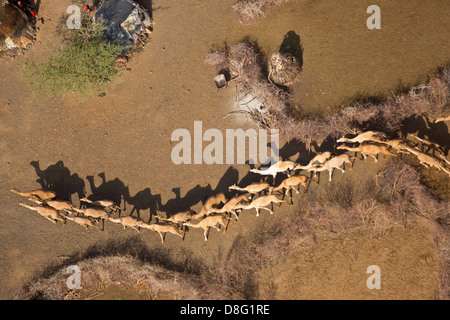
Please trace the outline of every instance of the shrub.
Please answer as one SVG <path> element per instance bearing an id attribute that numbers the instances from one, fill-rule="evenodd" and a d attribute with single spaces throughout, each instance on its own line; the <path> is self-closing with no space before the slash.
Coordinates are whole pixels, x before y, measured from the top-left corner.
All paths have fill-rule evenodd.
<path id="1" fill-rule="evenodd" d="M 289 0 L 240 0 L 232 6 L 236 13 L 240 22 L 243 23 L 248 23 L 256 21 L 265 17 L 272 8 L 280 3 Z"/>
<path id="2" fill-rule="evenodd" d="M 104 85 L 112 83 L 119 73 L 118 69 L 114 65 L 114 61 L 118 55 L 123 51 L 123 47 L 102 40 L 101 35 L 106 27 L 100 22 L 94 23 L 89 20 L 79 29 L 68 30 L 65 32 L 64 47 L 53 54 L 44 62 L 39 64 L 34 62 L 27 63 L 25 72 L 33 88 L 46 96 L 51 96 L 68 93 L 82 96 L 90 94 L 97 90 Z"/>

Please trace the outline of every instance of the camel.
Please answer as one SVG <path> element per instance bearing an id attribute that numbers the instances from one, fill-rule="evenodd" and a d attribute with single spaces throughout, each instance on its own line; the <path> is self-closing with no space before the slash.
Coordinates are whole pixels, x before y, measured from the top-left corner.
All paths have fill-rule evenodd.
<path id="1" fill-rule="evenodd" d="M 433 122 L 435 123 L 447 121 L 450 121 L 450 115 L 446 115 L 448 116 L 439 117 Z"/>
<path id="2" fill-rule="evenodd" d="M 80 225 L 85 227 L 87 229 L 90 227 L 96 228 L 102 231 L 103 231 L 100 227 L 94 224 L 89 217 L 75 216 L 74 217 L 66 216 L 66 218 Z"/>
<path id="3" fill-rule="evenodd" d="M 310 162 L 305 166 L 301 166 L 300 164 L 295 167 L 294 170 L 306 170 L 312 167 L 317 162 L 320 164 L 322 164 L 326 162 L 332 155 L 331 152 L 327 152 L 329 151 L 317 154 L 312 160 L 311 158 Z"/>
<path id="4" fill-rule="evenodd" d="M 59 211 L 69 211 L 69 212 L 75 207 L 70 202 L 62 200 L 56 199 L 52 199 L 43 201 L 39 198 L 35 196 L 31 196 L 30 195 L 29 200 L 34 202 L 38 204 L 39 205 L 47 205 Z"/>
<path id="5" fill-rule="evenodd" d="M 253 207 L 256 211 L 256 216 L 258 217 L 261 209 L 264 209 L 270 212 L 270 214 L 273 214 L 273 211 L 266 207 L 268 205 L 272 203 L 281 203 L 286 202 L 288 201 L 278 199 L 275 195 L 265 195 L 267 196 L 262 196 L 254 200 L 250 203 L 242 206 L 243 209 L 253 209 Z"/>
<path id="6" fill-rule="evenodd" d="M 114 223 L 121 224 L 123 225 L 123 229 L 126 229 L 124 228 L 128 227 L 135 229 L 137 232 L 141 231 L 137 228 L 140 227 L 141 227 L 144 222 L 143 221 L 131 216 L 126 216 L 124 217 L 118 218 L 114 218 L 108 217 L 108 220 Z"/>
<path id="7" fill-rule="evenodd" d="M 172 215 L 168 218 L 164 218 L 159 216 L 155 216 L 155 219 L 167 222 L 176 223 L 174 224 L 188 222 L 191 220 L 192 216 L 196 214 L 195 211 L 191 210 L 187 210 L 189 211 L 180 212 Z"/>
<path id="8" fill-rule="evenodd" d="M 47 190 L 41 189 L 39 189 L 27 192 L 22 192 L 15 188 L 10 190 L 12 192 L 18 194 L 22 196 L 30 197 L 31 196 L 35 196 L 39 198 L 44 201 L 47 200 L 55 198 L 56 196 L 55 192 Z"/>
<path id="9" fill-rule="evenodd" d="M 357 142 L 361 144 L 362 142 L 367 141 L 374 141 L 378 142 L 382 140 L 383 139 L 387 139 L 387 135 L 385 133 L 378 131 L 368 131 L 360 134 L 353 138 L 349 139 L 344 137 L 337 140 L 338 143 L 346 142 L 355 143 Z"/>
<path id="10" fill-rule="evenodd" d="M 168 232 L 178 236 L 181 238 L 181 241 L 184 241 L 184 234 L 177 227 L 173 225 L 156 223 L 150 224 L 144 223 L 139 226 L 142 228 L 148 229 L 158 233 L 161 239 L 161 243 L 164 243 L 165 235 Z"/>
<path id="11" fill-rule="evenodd" d="M 447 158 L 443 155 L 439 154 L 438 156 L 443 162 L 445 166 L 445 162 L 447 165 L 450 165 L 450 161 L 446 159 Z"/>
<path id="12" fill-rule="evenodd" d="M 202 228 L 204 231 L 204 238 L 206 242 L 208 239 L 207 235 L 208 235 L 209 228 L 212 227 L 220 231 L 220 229 L 221 228 L 217 227 L 217 224 L 224 227 L 224 234 L 226 231 L 226 225 L 224 221 L 227 220 L 234 220 L 225 214 L 217 214 L 213 215 L 210 215 L 203 219 L 199 222 L 196 224 L 192 224 L 191 222 L 187 222 L 183 223 L 183 226 L 186 226 L 196 228 Z"/>
<path id="13" fill-rule="evenodd" d="M 407 147 L 407 150 L 412 154 L 416 155 L 416 156 L 420 163 L 421 164 L 427 168 L 434 167 L 447 173 L 450 178 L 450 173 L 449 169 L 445 168 L 444 164 L 442 162 L 430 155 L 422 152 L 413 148 Z"/>
<path id="14" fill-rule="evenodd" d="M 192 218 L 198 220 L 209 213 L 210 210 L 215 207 L 222 203 L 226 203 L 228 200 L 223 193 L 220 193 L 215 195 L 208 198 L 205 202 L 200 212 L 196 214 L 192 215 Z"/>
<path id="15" fill-rule="evenodd" d="M 273 179 L 275 179 L 278 173 L 282 173 L 288 170 L 293 170 L 297 164 L 295 162 L 289 161 L 279 161 L 266 169 L 251 169 L 250 172 L 257 173 L 261 175 L 272 175 Z"/>
<path id="16" fill-rule="evenodd" d="M 350 151 L 359 152 L 361 153 L 364 159 L 366 159 L 368 155 L 374 158 L 376 163 L 378 160 L 375 155 L 382 153 L 387 155 L 396 156 L 396 154 L 390 151 L 389 151 L 387 147 L 382 145 L 368 144 L 363 144 L 357 147 L 349 147 L 345 145 L 341 145 L 336 148 L 338 149 L 342 149 Z"/>
<path id="17" fill-rule="evenodd" d="M 51 207 L 45 205 L 33 206 L 28 205 L 24 203 L 20 203 L 18 204 L 22 206 L 35 211 L 52 222 L 56 224 L 57 221 L 61 221 L 65 224 L 66 221 L 65 218 L 60 216 L 59 212 L 55 209 Z"/>
<path id="18" fill-rule="evenodd" d="M 432 148 L 434 154 L 435 151 L 442 152 L 443 150 L 443 148 L 437 143 L 432 142 L 424 138 L 421 138 L 415 135 L 412 135 L 414 139 L 415 139 L 422 143 L 421 148 L 423 152 L 426 146 L 427 147 L 427 150 L 424 152 L 428 153 Z"/>
<path id="19" fill-rule="evenodd" d="M 277 187 L 271 187 L 271 193 L 274 191 L 279 191 L 285 188 L 283 198 L 288 195 L 289 191 L 292 189 L 294 189 L 298 195 L 299 193 L 300 185 L 301 183 L 305 190 L 304 192 L 306 195 L 308 187 L 307 181 L 312 181 L 318 184 L 318 182 L 306 176 L 300 175 L 295 175 L 297 176 L 292 176 L 287 178 L 281 182 L 281 184 Z M 298 186 L 298 190 L 294 188 L 296 187 L 294 186 Z M 291 200 L 291 205 L 293 205 L 292 201 L 292 197 Z M 279 207 L 281 204 L 280 202 Z"/>
<path id="20" fill-rule="evenodd" d="M 224 205 L 221 209 L 219 209 L 215 208 L 211 209 L 210 213 L 228 213 L 228 212 L 234 215 L 237 221 L 238 219 L 237 211 L 240 211 L 242 208 L 242 202 L 247 202 L 251 200 L 249 196 L 247 195 L 241 195 L 232 198 L 227 202 Z"/>
<path id="21" fill-rule="evenodd" d="M 83 214 L 83 215 L 97 219 L 108 219 L 110 213 L 98 208 L 87 208 L 83 209 L 74 207 L 72 210 Z"/>
<path id="22" fill-rule="evenodd" d="M 333 171 L 335 168 L 340 170 L 344 173 L 345 171 L 341 166 L 346 163 L 350 164 L 350 169 L 351 171 L 353 166 L 351 160 L 356 158 L 346 154 L 342 154 L 334 157 L 333 157 L 325 162 L 321 167 L 313 167 L 308 169 L 307 171 L 319 172 L 327 170 L 329 171 L 329 181 L 331 181 Z"/>
<path id="23" fill-rule="evenodd" d="M 407 146 L 412 143 L 409 140 L 405 139 L 394 139 L 390 140 L 387 140 L 380 143 L 387 145 L 392 148 L 392 149 L 402 153 L 407 153 L 405 146 Z"/>
<path id="24" fill-rule="evenodd" d="M 236 186 L 236 184 L 234 184 L 228 188 L 231 190 L 244 191 L 252 194 L 252 196 L 261 192 L 269 188 L 270 188 L 270 184 L 266 182 L 255 182 L 243 188 Z"/>
<path id="25" fill-rule="evenodd" d="M 97 200 L 93 201 L 85 197 L 83 198 L 81 198 L 80 201 L 92 204 L 96 206 L 101 207 L 106 209 L 110 209 L 114 212 L 118 211 L 116 210 L 121 210 L 122 212 L 122 209 L 112 201 L 110 200 Z"/>

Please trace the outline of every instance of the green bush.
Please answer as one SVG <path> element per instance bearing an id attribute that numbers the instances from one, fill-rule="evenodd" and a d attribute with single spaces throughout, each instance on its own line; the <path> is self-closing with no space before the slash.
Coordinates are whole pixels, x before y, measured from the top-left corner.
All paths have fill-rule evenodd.
<path id="1" fill-rule="evenodd" d="M 113 82 L 120 72 L 114 65 L 115 58 L 125 49 L 121 46 L 104 41 L 101 36 L 106 27 L 98 21 L 94 24 L 91 20 L 85 20 L 80 29 L 68 30 L 64 31 L 64 47 L 54 53 L 43 63 L 27 62 L 25 66 L 25 74 L 32 85 L 33 89 L 46 96 L 52 96 L 60 94 L 74 94 L 80 96 L 88 95 L 98 90 L 105 85 Z"/>

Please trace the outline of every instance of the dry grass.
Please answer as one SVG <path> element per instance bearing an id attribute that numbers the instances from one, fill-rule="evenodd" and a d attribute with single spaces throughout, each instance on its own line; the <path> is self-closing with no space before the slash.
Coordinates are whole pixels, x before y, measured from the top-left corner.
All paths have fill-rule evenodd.
<path id="1" fill-rule="evenodd" d="M 449 227 L 450 223 L 449 219 L 449 215 L 450 209 L 448 205 L 445 211 L 437 221 L 430 225 L 430 233 L 433 237 L 434 242 L 434 246 L 438 257 L 439 263 L 439 277 L 438 286 L 435 294 L 435 298 L 439 300 L 450 300 L 450 257 L 449 250 L 450 246 Z"/>
<path id="2" fill-rule="evenodd" d="M 238 17 L 239 22 L 244 23 L 249 23 L 265 18 L 266 16 L 272 8 L 284 2 L 286 2 L 289 0 L 240 0 L 232 6 L 236 13 Z"/>

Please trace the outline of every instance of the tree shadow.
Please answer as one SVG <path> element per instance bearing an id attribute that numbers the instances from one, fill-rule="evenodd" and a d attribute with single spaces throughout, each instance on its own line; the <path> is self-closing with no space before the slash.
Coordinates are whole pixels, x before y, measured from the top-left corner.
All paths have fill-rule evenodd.
<path id="1" fill-rule="evenodd" d="M 137 1 L 140 6 L 148 11 L 149 16 L 153 19 L 153 0 L 140 0 L 138 1 Z"/>
<path id="2" fill-rule="evenodd" d="M 279 52 L 284 53 L 289 53 L 293 55 L 299 63 L 301 67 L 302 65 L 303 67 L 303 52 L 304 50 L 301 44 L 300 37 L 295 31 L 291 30 L 285 35 L 279 49 Z"/>
<path id="3" fill-rule="evenodd" d="M 84 197 L 85 195 L 85 183 L 83 179 L 78 176 L 78 174 L 71 174 L 69 169 L 65 167 L 63 161 L 59 161 L 43 170 L 40 167 L 39 160 L 31 161 L 30 165 L 34 167 L 36 173 L 40 178 L 35 181 L 40 184 L 43 189 L 54 191 L 58 198 L 68 201 L 70 201 L 73 194 L 77 194 L 79 198 Z"/>
<path id="4" fill-rule="evenodd" d="M 39 14 L 40 4 L 41 4 L 41 0 L 35 0 L 31 1 L 33 3 L 30 3 L 36 12 L 38 14 Z"/>

